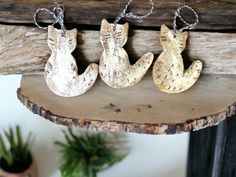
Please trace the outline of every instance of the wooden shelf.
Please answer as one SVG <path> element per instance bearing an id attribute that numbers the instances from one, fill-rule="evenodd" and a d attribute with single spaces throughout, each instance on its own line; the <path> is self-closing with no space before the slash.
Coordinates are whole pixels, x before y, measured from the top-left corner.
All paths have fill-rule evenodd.
<path id="1" fill-rule="evenodd" d="M 150 73 L 138 84 L 130 88 L 119 90 L 112 89 L 99 80 L 92 89 L 82 96 L 74 98 L 63 98 L 55 95 L 50 91 L 45 83 L 42 73 L 51 52 L 47 44 L 47 31 L 36 28 L 32 19 L 32 15 L 39 7 L 53 8 L 55 1 L 29 1 L 23 0 L 19 2 L 0 0 L 0 74 L 23 74 L 21 86 L 17 93 L 21 102 L 33 112 L 55 123 L 71 126 L 73 124 L 79 127 L 84 127 L 88 129 L 155 134 L 171 134 L 195 130 L 218 124 L 228 116 L 234 114 L 236 105 L 236 64 L 235 60 L 236 52 L 236 37 L 235 33 L 236 27 L 236 3 L 232 0 L 200 1 L 174 0 L 167 1 L 161 0 L 155 3 L 155 8 L 151 16 L 144 20 L 123 19 L 130 23 L 129 37 L 125 48 L 132 64 L 147 51 L 153 52 L 156 59 L 163 50 L 159 41 L 159 27 L 163 24 L 172 26 L 174 13 L 178 7 L 184 4 L 189 5 L 198 12 L 200 19 L 195 31 L 191 30 L 186 49 L 183 53 L 184 63 L 189 63 L 193 60 L 200 59 L 204 64 L 202 75 L 200 79 L 193 88 L 181 94 L 171 95 L 163 93 L 156 89 Z M 106 1 L 68 0 L 63 3 L 66 9 L 65 20 L 67 29 L 78 28 L 77 47 L 73 54 L 76 59 L 80 74 L 92 62 L 98 63 L 103 49 L 101 45 L 99 30 L 101 21 L 104 17 L 112 22 L 120 13 L 127 1 Z M 139 14 L 146 14 L 146 2 L 138 0 L 129 7 Z M 41 19 L 41 22 L 50 23 L 50 20 Z M 185 16 L 192 18 L 190 14 Z"/>
<path id="2" fill-rule="evenodd" d="M 215 125 L 224 120 L 227 116 L 231 116 L 236 111 L 236 79 L 235 75 L 203 75 L 197 83 L 189 90 L 180 94 L 165 94 L 155 88 L 150 72 L 140 83 L 132 87 L 118 90 L 111 88 L 100 80 L 98 80 L 94 87 L 82 96 L 71 98 L 65 98 L 57 96 L 50 91 L 47 86 L 42 75 L 30 75 L 22 77 L 21 86 L 18 90 L 18 98 L 26 107 L 34 113 L 39 115 L 55 123 L 61 124 L 69 126 L 73 125 L 93 130 L 104 130 L 126 132 L 131 132 L 153 134 L 171 134 L 184 132 L 201 129 L 206 127 Z"/>

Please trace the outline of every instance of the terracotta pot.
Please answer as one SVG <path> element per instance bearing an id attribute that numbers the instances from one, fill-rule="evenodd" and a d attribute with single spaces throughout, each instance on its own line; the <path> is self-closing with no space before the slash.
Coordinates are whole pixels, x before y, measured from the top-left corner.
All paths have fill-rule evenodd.
<path id="1" fill-rule="evenodd" d="M 11 173 L 4 171 L 1 169 L 0 170 L 0 177 L 37 177 L 37 170 L 36 165 L 34 160 L 33 160 L 31 165 L 28 169 L 21 173 Z"/>

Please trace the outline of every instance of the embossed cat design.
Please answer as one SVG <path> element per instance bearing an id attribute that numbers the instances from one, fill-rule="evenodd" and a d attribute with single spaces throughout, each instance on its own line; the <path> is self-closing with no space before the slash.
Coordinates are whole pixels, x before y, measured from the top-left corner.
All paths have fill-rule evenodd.
<path id="1" fill-rule="evenodd" d="M 143 55 L 134 65 L 130 65 L 128 54 L 126 52 L 123 47 L 127 41 L 128 35 L 128 22 L 123 25 L 117 24 L 114 31 L 114 24 L 107 23 L 107 20 L 103 19 L 101 25 L 101 32 L 100 30 L 101 38 L 101 42 L 104 50 L 100 59 L 99 70 L 100 75 L 103 81 L 108 85 L 114 88 L 123 88 L 135 85 L 137 83 L 141 80 L 146 73 L 152 63 L 154 57 L 153 54 L 149 52 Z"/>
<path id="2" fill-rule="evenodd" d="M 64 38 L 61 35 L 61 30 L 56 29 L 52 26 L 49 26 L 48 31 L 48 45 L 52 52 L 51 55 L 46 64 L 44 73 L 46 82 L 49 88 L 56 94 L 60 96 L 67 97 L 71 97 L 78 96 L 84 93 L 93 86 L 96 80 L 98 73 L 98 64 L 90 64 L 82 75 L 78 75 L 77 70 L 77 65 L 75 60 L 71 53 L 75 50 L 77 42 L 76 41 L 77 33 L 77 29 L 70 30 L 66 30 Z"/>
<path id="3" fill-rule="evenodd" d="M 154 64 L 153 69 L 153 78 L 156 86 L 162 91 L 168 93 L 179 93 L 184 91 L 190 88 L 198 79 L 200 75 L 203 65 L 200 60 L 195 60 L 190 66 L 187 70 L 184 70 L 184 66 L 183 59 L 181 53 L 185 49 L 187 37 L 189 36 L 187 32 L 178 32 L 175 38 L 172 31 L 168 29 L 166 25 L 162 25 L 161 28 L 160 38 L 160 42 L 164 50 L 160 55 Z"/>

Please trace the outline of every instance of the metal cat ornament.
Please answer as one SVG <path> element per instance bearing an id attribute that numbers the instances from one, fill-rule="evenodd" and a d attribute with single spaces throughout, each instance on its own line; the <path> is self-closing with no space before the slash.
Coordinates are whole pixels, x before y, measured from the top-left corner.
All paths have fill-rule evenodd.
<path id="1" fill-rule="evenodd" d="M 111 24 L 105 19 L 102 20 L 100 34 L 101 42 L 104 50 L 100 59 L 99 68 L 99 72 L 100 76 L 105 83 L 110 86 L 117 89 L 132 86 L 139 82 L 144 76 L 151 65 L 154 57 L 152 53 L 148 52 L 141 57 L 134 65 L 130 65 L 128 54 L 126 52 L 123 47 L 127 41 L 128 35 L 128 30 L 129 26 L 128 23 L 122 24 L 117 24 L 120 19 L 124 17 L 129 17 L 139 19 L 145 18 L 150 15 L 153 9 L 153 4 L 150 0 L 152 7 L 149 13 L 143 16 L 139 16 L 135 15 L 131 12 L 130 13 L 126 13 L 128 7 L 132 0 L 130 0 L 121 14 L 117 18 L 113 25 Z"/>
<path id="2" fill-rule="evenodd" d="M 48 28 L 48 45 L 52 52 L 51 55 L 46 64 L 44 74 L 46 82 L 51 91 L 60 96 L 67 97 L 73 97 L 78 96 L 84 93 L 93 86 L 95 82 L 98 75 L 98 65 L 94 63 L 90 64 L 82 75 L 78 75 L 78 71 L 76 62 L 74 58 L 71 53 L 75 50 L 77 43 L 76 41 L 77 37 L 77 29 L 70 30 L 66 30 L 64 26 L 64 11 L 62 5 L 57 5 L 53 11 L 44 8 L 38 9 L 34 16 L 34 20 L 37 26 L 43 28 L 36 23 L 37 12 L 41 11 L 45 11 L 49 13 L 54 17 L 56 21 L 55 23 L 59 23 L 61 26 L 60 30 L 55 28 L 51 25 L 43 29 Z"/>
<path id="3" fill-rule="evenodd" d="M 104 50 L 101 57 L 99 65 L 99 70 L 100 76 L 105 83 L 110 86 L 114 88 L 123 88 L 135 85 L 137 83 L 142 79 L 151 65 L 154 57 L 152 53 L 149 52 L 143 55 L 134 65 L 130 65 L 128 54 L 126 52 L 123 47 L 127 41 L 128 33 L 128 22 L 123 25 L 116 25 L 116 31 L 113 31 L 113 24 L 109 24 L 104 18 L 101 25 L 101 42 Z"/>
<path id="4" fill-rule="evenodd" d="M 184 66 L 183 59 L 181 53 L 185 49 L 186 45 L 186 41 L 188 37 L 188 32 L 181 32 L 185 29 L 192 29 L 198 22 L 198 14 L 190 7 L 185 5 L 177 9 L 175 16 L 174 23 L 174 31 L 170 30 L 166 25 L 161 25 L 160 39 L 160 43 L 164 50 L 163 51 L 155 62 L 153 68 L 153 76 L 154 82 L 157 88 L 164 92 L 169 93 L 179 93 L 184 91 L 188 89 L 194 85 L 198 79 L 202 70 L 203 65 L 200 60 L 194 60 L 187 70 L 184 70 Z M 192 24 L 187 23 L 180 15 L 180 10 L 183 8 L 187 8 L 193 11 L 196 17 L 196 23 Z M 188 25 L 177 31 L 176 20 L 178 16 L 184 24 Z"/>

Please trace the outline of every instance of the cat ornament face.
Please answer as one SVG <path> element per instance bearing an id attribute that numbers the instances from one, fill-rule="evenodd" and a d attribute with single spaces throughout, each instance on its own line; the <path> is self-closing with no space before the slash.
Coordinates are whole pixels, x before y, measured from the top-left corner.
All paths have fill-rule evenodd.
<path id="1" fill-rule="evenodd" d="M 71 97 L 78 96 L 84 93 L 89 89 L 90 89 L 95 82 L 98 74 L 98 68 L 97 64 L 90 64 L 82 75 L 78 75 L 77 70 L 77 65 L 75 60 L 71 53 L 75 50 L 76 46 L 77 29 L 69 30 L 65 30 L 65 34 L 64 38 L 61 34 L 61 30 L 56 29 L 52 26 L 49 26 L 48 31 L 48 45 L 52 52 L 51 55 L 46 64 L 44 74 L 46 82 L 49 88 L 56 94 L 60 96 L 67 97 Z"/>
<path id="2" fill-rule="evenodd" d="M 134 65 L 130 65 L 128 54 L 126 52 L 123 47 L 127 41 L 128 35 L 128 23 L 122 24 L 124 25 L 117 24 L 114 30 L 114 24 L 107 23 L 107 20 L 103 19 L 101 24 L 100 37 L 102 45 L 104 50 L 100 59 L 99 68 L 99 72 L 102 79 L 106 84 L 114 88 L 123 88 L 127 87 L 132 86 L 139 82 L 146 73 L 148 69 L 152 63 L 153 59 L 153 54 L 149 52 L 143 55 Z"/>
<path id="3" fill-rule="evenodd" d="M 185 49 L 187 37 L 188 37 L 188 32 L 178 32 L 176 36 L 174 36 L 172 30 L 169 30 L 166 25 L 162 25 L 160 35 L 160 42 L 164 50 L 160 55 L 154 64 L 153 69 L 153 76 L 154 82 L 158 89 L 164 92 L 169 93 L 179 93 L 184 91 L 188 89 L 193 86 L 198 79 L 202 70 L 203 65 L 200 60 L 194 60 L 187 70 L 184 70 L 184 66 L 183 59 L 181 55 L 182 51 Z"/>

